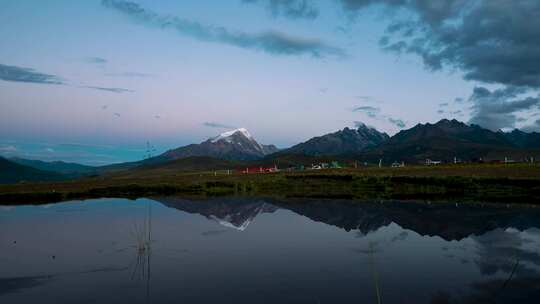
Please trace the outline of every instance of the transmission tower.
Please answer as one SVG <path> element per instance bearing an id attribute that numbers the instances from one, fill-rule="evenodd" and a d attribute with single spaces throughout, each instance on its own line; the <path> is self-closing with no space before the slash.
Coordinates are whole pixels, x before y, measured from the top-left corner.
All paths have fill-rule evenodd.
<path id="1" fill-rule="evenodd" d="M 153 157 L 153 153 L 157 152 L 156 151 L 155 147 L 152 145 L 151 145 L 149 141 L 147 141 L 146 146 L 146 153 L 144 157 L 146 159 L 152 158 Z"/>

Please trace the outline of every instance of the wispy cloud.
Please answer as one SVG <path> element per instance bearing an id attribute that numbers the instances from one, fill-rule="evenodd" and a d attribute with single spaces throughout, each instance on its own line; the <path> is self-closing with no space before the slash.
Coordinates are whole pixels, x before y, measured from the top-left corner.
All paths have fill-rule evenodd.
<path id="1" fill-rule="evenodd" d="M 161 15 L 142 7 L 136 3 L 128 1 L 114 0 L 102 0 L 102 5 L 121 13 L 129 17 L 136 22 L 160 29 L 169 29 L 174 30 L 179 34 L 203 41 L 226 44 L 241 48 L 262 51 L 269 54 L 276 55 L 301 55 L 306 54 L 316 57 L 324 57 L 329 56 L 342 57 L 346 56 L 345 51 L 340 48 L 329 45 L 321 40 L 309 38 L 297 37 L 276 31 L 269 31 L 258 33 L 249 33 L 238 31 L 232 31 L 224 27 L 208 25 L 174 16 L 165 15 Z"/>
<path id="2" fill-rule="evenodd" d="M 34 70 L 35 69 L 0 64 L 0 79 L 5 81 L 31 83 L 61 85 L 65 83 L 60 77 L 53 75 L 39 72 Z"/>
<path id="3" fill-rule="evenodd" d="M 389 117 L 387 118 L 389 122 L 399 128 L 403 128 L 406 127 L 406 123 L 402 120 L 401 119 L 397 119 Z"/>
<path id="4" fill-rule="evenodd" d="M 117 117 L 121 117 L 121 114 L 116 112 L 113 114 L 113 115 Z"/>
<path id="5" fill-rule="evenodd" d="M 101 87 L 94 86 L 82 86 L 85 88 L 97 90 L 110 92 L 115 93 L 129 93 L 134 92 L 133 90 L 122 88 Z"/>
<path id="6" fill-rule="evenodd" d="M 2 145 L 4 146 L 0 146 L 0 153 L 4 153 L 8 154 L 9 153 L 13 153 L 18 151 L 17 147 L 16 147 L 13 145 Z"/>
<path id="7" fill-rule="evenodd" d="M 225 124 L 214 122 L 204 122 L 203 125 L 204 126 L 212 128 L 230 129 L 234 129 L 236 127 Z"/>
<path id="8" fill-rule="evenodd" d="M 540 119 L 538 120 L 537 120 L 532 124 L 526 126 L 522 128 L 523 131 L 528 132 L 540 132 Z"/>
<path id="9" fill-rule="evenodd" d="M 99 57 L 89 57 L 85 59 L 86 62 L 94 64 L 103 64 L 107 63 L 107 60 L 103 58 Z"/>
<path id="10" fill-rule="evenodd" d="M 358 112 L 363 113 L 369 117 L 370 118 L 380 120 L 385 120 L 390 123 L 399 128 L 403 128 L 407 125 L 406 124 L 403 120 L 395 118 L 390 117 L 381 113 L 381 109 L 379 107 L 369 106 L 357 106 L 352 109 L 353 112 Z"/>
<path id="11" fill-rule="evenodd" d="M 34 83 L 38 84 L 61 85 L 72 86 L 60 77 L 55 75 L 48 74 L 36 71 L 36 70 L 29 68 L 0 64 L 0 80 L 11 82 Z M 115 93 L 119 93 L 134 92 L 133 90 L 122 88 L 109 87 L 89 86 L 84 85 L 78 87 L 91 89 L 105 91 Z"/>
<path id="12" fill-rule="evenodd" d="M 120 73 L 106 73 L 105 76 L 118 77 L 137 78 L 143 78 L 152 77 L 153 75 L 145 73 L 135 72 L 124 72 Z"/>
<path id="13" fill-rule="evenodd" d="M 371 106 L 359 106 L 357 107 L 356 107 L 351 111 L 356 112 L 360 112 L 365 113 L 368 117 L 372 118 L 376 118 L 379 112 L 380 112 L 380 108 Z"/>
<path id="14" fill-rule="evenodd" d="M 278 16 L 282 15 L 288 18 L 298 19 L 302 18 L 307 19 L 312 19 L 316 18 L 319 14 L 318 9 L 314 5 L 311 0 L 242 0 L 242 2 L 247 3 L 261 3 L 270 11 L 273 16 Z"/>

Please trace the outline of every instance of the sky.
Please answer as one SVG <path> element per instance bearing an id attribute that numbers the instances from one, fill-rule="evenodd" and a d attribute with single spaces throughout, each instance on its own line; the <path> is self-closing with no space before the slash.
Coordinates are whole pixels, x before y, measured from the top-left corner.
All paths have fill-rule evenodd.
<path id="1" fill-rule="evenodd" d="M 259 142 L 285 148 L 316 136 L 365 123 L 391 135 L 420 123 L 433 123 L 443 118 L 455 119 L 494 130 L 519 128 L 527 132 L 540 131 L 540 1 L 532 0 L 229 0 L 158 1 L 144 0 L 94 0 L 80 1 L 58 0 L 4 0 L 0 5 L 0 155 L 47 160 L 63 160 L 99 165 L 144 158 L 149 142 L 154 154 L 191 143 L 197 143 L 231 129 L 245 127 Z"/>

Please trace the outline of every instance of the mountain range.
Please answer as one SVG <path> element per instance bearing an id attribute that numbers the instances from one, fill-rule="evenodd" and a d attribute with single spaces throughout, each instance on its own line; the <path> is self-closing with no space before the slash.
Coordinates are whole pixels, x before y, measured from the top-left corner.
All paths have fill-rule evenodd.
<path id="1" fill-rule="evenodd" d="M 355 155 L 364 159 L 373 161 L 377 159 L 383 159 L 389 161 L 402 160 L 412 162 L 422 161 L 426 159 L 435 159 L 452 162 L 455 158 L 466 161 L 483 159 L 488 160 L 510 158 L 518 160 L 535 156 L 540 156 L 540 133 L 527 133 L 517 130 L 506 133 L 501 131 L 495 132 L 476 125 L 470 125 L 454 120 L 444 119 L 434 124 L 419 124 L 410 129 L 401 131 L 376 147 L 363 151 L 362 155 Z"/>
<path id="2" fill-rule="evenodd" d="M 375 128 L 369 127 L 363 124 L 360 124 L 357 129 L 351 129 L 347 127 L 342 130 L 332 133 L 312 138 L 305 142 L 296 145 L 290 148 L 281 151 L 281 154 L 301 154 L 317 156 L 318 155 L 337 155 L 351 153 L 359 153 L 369 148 L 375 147 L 387 141 L 390 137 L 385 133 L 379 132 Z"/>
<path id="3" fill-rule="evenodd" d="M 179 171 L 198 171 L 224 169 L 263 164 L 276 164 L 286 166 L 319 162 L 357 160 L 368 162 L 377 162 L 382 159 L 386 163 L 396 161 L 414 163 L 423 162 L 427 159 L 451 162 L 457 159 L 465 161 L 478 160 L 510 159 L 519 160 L 540 159 L 540 133 L 528 133 L 518 130 L 507 132 L 489 130 L 476 125 L 470 125 L 454 120 L 443 119 L 436 123 L 420 124 L 391 136 L 360 123 L 357 129 L 345 128 L 339 131 L 315 137 L 286 149 L 280 150 L 273 145 L 265 145 L 258 143 L 248 130 L 242 128 L 226 132 L 197 144 L 192 144 L 167 151 L 160 155 L 139 161 L 94 167 L 62 162 L 47 162 L 17 158 L 9 159 L 2 159 L 3 175 L 0 182 L 14 182 L 22 180 L 56 180 L 129 170 L 149 169 L 158 172 L 164 168 Z"/>

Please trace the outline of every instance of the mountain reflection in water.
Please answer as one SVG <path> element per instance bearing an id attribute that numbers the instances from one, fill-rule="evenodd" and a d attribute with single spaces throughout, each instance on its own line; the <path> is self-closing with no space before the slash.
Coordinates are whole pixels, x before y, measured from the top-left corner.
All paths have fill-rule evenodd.
<path id="1" fill-rule="evenodd" d="M 230 302 L 239 303 L 348 303 L 354 301 L 364 303 L 536 303 L 540 296 L 540 210 L 533 208 L 451 203 L 377 202 L 359 202 L 347 200 L 329 200 L 242 198 L 188 199 L 168 197 L 149 200 L 104 199 L 70 202 L 41 206 L 0 207 L 0 303 L 168 303 L 177 302 L 200 303 Z"/>

